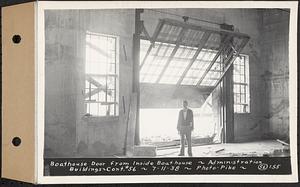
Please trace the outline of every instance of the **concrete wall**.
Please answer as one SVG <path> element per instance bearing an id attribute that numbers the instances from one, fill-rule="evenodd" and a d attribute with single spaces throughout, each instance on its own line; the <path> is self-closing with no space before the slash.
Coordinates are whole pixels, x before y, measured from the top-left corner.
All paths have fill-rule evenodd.
<path id="1" fill-rule="evenodd" d="M 60 12 L 53 14 L 52 12 L 46 13 L 45 21 L 46 27 L 45 34 L 46 38 L 45 71 L 45 151 L 45 156 L 73 156 L 76 148 L 76 135 L 77 101 L 79 96 L 78 91 L 80 78 L 78 73 L 79 69 L 79 64 L 81 63 L 80 56 L 77 55 L 79 51 L 77 46 L 79 30 L 79 26 L 74 20 L 79 18 L 74 16 L 77 12 L 71 11 L 67 14 Z"/>
<path id="2" fill-rule="evenodd" d="M 263 35 L 263 39 L 261 40 L 262 50 L 262 59 L 267 65 L 267 69 L 263 75 L 266 91 L 268 104 L 267 102 L 268 109 L 267 113 L 266 118 L 269 124 L 268 132 L 265 136 L 272 138 L 278 138 L 288 140 L 289 138 L 289 92 L 288 94 L 289 86 L 288 84 L 289 80 L 289 58 L 288 54 L 289 26 L 289 13 L 279 10 L 274 10 L 270 11 L 266 11 L 262 13 Z"/>
<path id="3" fill-rule="evenodd" d="M 125 108 L 128 110 L 129 99 L 132 88 L 132 37 L 134 30 L 134 10 L 128 10 L 117 11 L 113 10 L 90 10 L 92 11 L 66 10 L 62 11 L 55 10 L 46 12 L 46 78 L 45 82 L 46 86 L 46 108 L 45 131 L 45 157 L 60 156 L 91 156 L 96 155 L 100 156 L 118 154 L 122 154 L 123 150 L 125 135 L 125 118 L 127 111 L 120 110 L 120 116 L 111 119 L 95 117 L 85 118 L 83 88 L 84 90 L 85 76 L 84 64 L 85 54 L 85 35 L 86 31 L 119 36 L 119 70 L 120 74 L 119 81 L 119 94 L 120 108 L 124 109 L 122 99 L 124 95 Z"/>
<path id="4" fill-rule="evenodd" d="M 288 32 L 289 16 L 287 12 L 276 10 L 259 10 L 257 16 L 260 16 L 256 20 L 259 33 L 256 36 L 252 34 L 252 42 L 247 46 L 245 50 L 250 56 L 250 106 L 251 114 L 235 114 L 235 141 L 247 141 L 261 139 L 272 139 L 277 138 L 288 139 L 289 130 L 288 97 Z M 247 34 L 251 34 L 251 30 L 248 30 Z M 254 40 L 253 36 L 257 37 L 255 43 Z"/>

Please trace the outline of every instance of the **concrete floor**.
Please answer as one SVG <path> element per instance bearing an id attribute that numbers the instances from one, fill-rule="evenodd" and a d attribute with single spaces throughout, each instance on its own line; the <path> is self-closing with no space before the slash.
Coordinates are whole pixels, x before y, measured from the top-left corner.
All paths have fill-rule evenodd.
<path id="1" fill-rule="evenodd" d="M 211 145 L 195 146 L 194 145 L 192 149 L 193 153 L 193 157 L 249 157 L 272 156 L 289 156 L 289 147 L 283 145 L 275 140 L 269 140 L 267 141 L 262 141 L 242 143 L 217 144 Z M 178 157 L 179 151 L 180 148 L 172 148 L 161 150 L 157 150 L 157 157 Z M 186 158 L 187 156 L 187 146 L 185 149 Z"/>

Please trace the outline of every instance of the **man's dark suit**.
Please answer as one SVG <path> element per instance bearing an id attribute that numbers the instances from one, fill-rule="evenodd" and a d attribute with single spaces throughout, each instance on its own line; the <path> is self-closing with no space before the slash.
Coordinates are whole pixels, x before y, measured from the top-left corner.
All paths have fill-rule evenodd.
<path id="1" fill-rule="evenodd" d="M 180 110 L 178 118 L 177 129 L 180 133 L 181 139 L 181 147 L 180 154 L 183 155 L 184 155 L 185 139 L 186 137 L 188 144 L 188 152 L 189 156 L 192 156 L 191 138 L 191 132 L 194 128 L 194 125 L 193 112 L 191 109 L 187 109 L 186 114 L 186 118 L 184 118 L 184 109 L 183 109 L 181 110 Z"/>

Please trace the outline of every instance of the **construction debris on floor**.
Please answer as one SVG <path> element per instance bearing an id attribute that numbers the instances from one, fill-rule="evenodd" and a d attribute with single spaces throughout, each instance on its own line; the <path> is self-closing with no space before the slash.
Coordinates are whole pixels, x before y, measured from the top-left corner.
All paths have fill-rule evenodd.
<path id="1" fill-rule="evenodd" d="M 262 156 L 269 157 L 276 157 L 289 156 L 290 153 L 288 143 L 287 145 L 281 144 L 283 143 L 276 140 L 268 140 L 266 141 L 262 141 L 242 143 L 215 144 L 211 145 L 193 146 L 193 157 L 258 157 Z M 157 149 L 157 157 L 177 157 L 179 153 L 179 149 L 177 146 L 176 148 L 162 149 Z"/>

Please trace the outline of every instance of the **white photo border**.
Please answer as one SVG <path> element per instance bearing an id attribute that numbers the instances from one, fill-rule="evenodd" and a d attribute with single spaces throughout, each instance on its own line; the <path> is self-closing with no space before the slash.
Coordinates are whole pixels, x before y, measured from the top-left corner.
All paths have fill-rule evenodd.
<path id="1" fill-rule="evenodd" d="M 243 182 L 252 183 L 261 183 L 265 182 L 272 183 L 279 183 L 298 182 L 297 151 L 297 23 L 298 1 L 205 1 L 173 1 L 111 1 L 113 2 L 105 1 L 40 1 L 35 2 L 36 20 L 36 63 L 35 61 L 36 75 L 35 91 L 36 95 L 35 103 L 36 109 L 36 117 L 35 122 L 37 139 L 36 144 L 37 148 L 36 155 L 37 160 L 35 168 L 36 174 L 36 181 L 40 184 L 54 184 L 99 183 L 200 183 L 239 183 Z M 290 122 L 290 144 L 291 148 L 290 152 L 291 158 L 291 175 L 200 175 L 176 175 L 176 177 L 173 175 L 146 175 L 136 176 L 137 175 L 126 176 L 44 176 L 44 127 L 45 83 L 45 58 L 44 11 L 51 9 L 109 9 L 140 8 L 284 8 L 290 9 L 289 40 L 289 98 L 290 104 L 289 108 Z"/>

